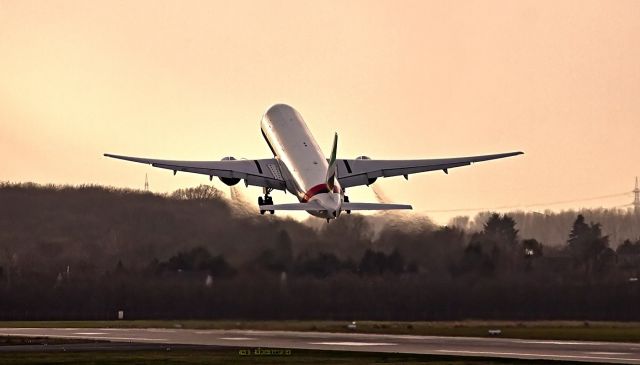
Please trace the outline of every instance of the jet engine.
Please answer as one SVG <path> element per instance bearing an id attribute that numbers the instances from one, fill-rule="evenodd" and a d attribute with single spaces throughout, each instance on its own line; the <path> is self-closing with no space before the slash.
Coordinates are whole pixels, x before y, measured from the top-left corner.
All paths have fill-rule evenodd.
<path id="1" fill-rule="evenodd" d="M 229 186 L 233 186 L 239 183 L 241 179 L 237 178 L 229 178 L 219 177 L 220 181 L 222 181 L 225 185 Z M 221 159 L 223 161 L 236 160 L 236 158 L 231 156 L 228 156 Z"/>
<path id="2" fill-rule="evenodd" d="M 356 157 L 356 160 L 370 160 L 371 158 L 367 156 L 360 156 Z M 369 178 L 368 180 L 368 184 L 366 185 L 370 185 L 374 183 L 377 179 L 378 178 Z"/>

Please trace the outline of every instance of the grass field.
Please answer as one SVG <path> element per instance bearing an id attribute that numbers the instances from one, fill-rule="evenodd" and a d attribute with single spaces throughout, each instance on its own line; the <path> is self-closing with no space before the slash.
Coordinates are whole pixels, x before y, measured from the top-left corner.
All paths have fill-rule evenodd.
<path id="1" fill-rule="evenodd" d="M 488 337 L 488 329 L 501 329 L 501 337 L 531 339 L 582 340 L 595 341 L 640 342 L 640 322 L 589 322 L 555 321 L 520 322 L 498 321 L 491 322 L 481 321 L 439 322 L 396 322 L 358 321 L 356 330 L 346 329 L 346 322 L 340 321 L 202 321 L 198 320 L 188 321 L 146 320 L 126 320 L 124 321 L 14 321 L 0 322 L 0 327 L 55 327 L 78 328 L 176 328 L 199 329 L 242 329 L 308 331 L 342 332 L 454 336 Z"/>
<path id="2" fill-rule="evenodd" d="M 74 344 L 87 343 L 98 343 L 102 341 L 94 340 L 76 339 L 58 338 L 35 337 L 0 336 L 0 346 L 9 346 L 32 345 L 41 345 L 45 346 L 54 345 Z"/>
<path id="3" fill-rule="evenodd" d="M 348 364 L 419 364 L 442 365 L 446 364 L 457 365 L 504 364 L 545 364 L 549 361 L 475 358 L 470 357 L 458 358 L 447 356 L 390 354 L 380 354 L 356 352 L 293 350 L 290 355 L 274 356 L 264 356 L 240 355 L 237 350 L 221 349 L 223 350 L 195 350 L 143 351 L 121 352 L 117 351 L 99 352 L 68 352 L 46 353 L 21 352 L 13 353 L 0 353 L 0 363 L 10 365 L 55 364 L 89 364 L 93 365 L 114 364 L 179 364 L 183 365 L 200 364 Z M 572 364 L 568 362 L 559 362 L 556 364 Z"/>

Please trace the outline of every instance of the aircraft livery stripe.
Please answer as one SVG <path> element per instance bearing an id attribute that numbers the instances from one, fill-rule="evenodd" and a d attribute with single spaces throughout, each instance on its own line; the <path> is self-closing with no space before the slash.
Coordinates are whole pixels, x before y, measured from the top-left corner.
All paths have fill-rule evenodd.
<path id="1" fill-rule="evenodd" d="M 307 202 L 314 196 L 318 194 L 325 193 L 329 193 L 329 189 L 325 183 L 321 184 L 319 184 L 313 187 L 306 192 L 302 199 L 302 202 Z M 336 185 L 333 190 L 334 193 L 338 193 L 340 192 L 340 188 Z"/>

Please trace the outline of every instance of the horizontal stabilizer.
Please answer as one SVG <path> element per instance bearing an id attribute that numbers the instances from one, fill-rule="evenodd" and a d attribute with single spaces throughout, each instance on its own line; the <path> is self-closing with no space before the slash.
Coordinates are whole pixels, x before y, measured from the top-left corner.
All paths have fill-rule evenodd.
<path id="1" fill-rule="evenodd" d="M 370 203 L 358 203 L 344 202 L 341 207 L 342 210 L 348 210 L 352 211 L 361 210 L 389 210 L 408 209 L 412 209 L 412 205 L 402 204 Z M 284 210 L 291 211 L 321 211 L 326 210 L 313 200 L 307 203 L 291 203 L 283 204 L 263 205 L 259 206 L 259 209 L 265 211 L 273 210 L 275 211 L 279 210 L 284 211 Z"/>
<path id="2" fill-rule="evenodd" d="M 284 204 L 262 205 L 258 209 L 266 211 L 272 210 L 276 211 L 277 210 L 300 211 L 319 211 L 324 209 L 313 201 L 306 203 L 290 203 Z"/>
<path id="3" fill-rule="evenodd" d="M 353 211 L 358 210 L 389 210 L 408 209 L 412 209 L 412 205 L 402 204 L 398 204 L 376 203 L 356 203 L 346 202 L 342 204 L 342 210 L 349 210 Z"/>

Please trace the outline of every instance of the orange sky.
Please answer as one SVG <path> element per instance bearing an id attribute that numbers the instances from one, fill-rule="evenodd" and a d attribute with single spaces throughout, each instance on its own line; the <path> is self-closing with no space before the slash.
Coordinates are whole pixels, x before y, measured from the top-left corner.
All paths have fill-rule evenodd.
<path id="1" fill-rule="evenodd" d="M 640 1 L 242 1 L 101 1 L 0 1 L 0 180 L 81 184 L 92 183 L 141 188 L 148 172 L 152 190 L 161 192 L 208 182 L 208 177 L 184 174 L 173 177 L 171 172 L 100 157 L 105 152 L 174 159 L 217 159 L 229 155 L 251 158 L 270 157 L 269 150 L 259 133 L 259 118 L 269 105 L 282 101 L 299 109 L 321 146 L 329 150 L 334 130 L 340 134 L 339 157 L 349 158 L 364 154 L 377 158 L 428 158 L 524 150 L 526 156 L 450 170 L 450 174 L 430 173 L 376 182 L 393 201 L 413 204 L 416 211 L 531 204 L 606 195 L 631 190 L 634 176 L 640 174 L 638 143 L 640 136 Z M 548 207 L 555 209 L 582 206 L 614 206 L 631 202 L 631 196 Z M 366 187 L 350 189 L 351 201 L 374 201 L 373 194 Z M 261 191 L 251 187 L 243 192 L 252 203 Z M 293 195 L 274 194 L 275 202 L 294 202 Z M 432 215 L 441 224 L 457 213 L 440 213 Z"/>

